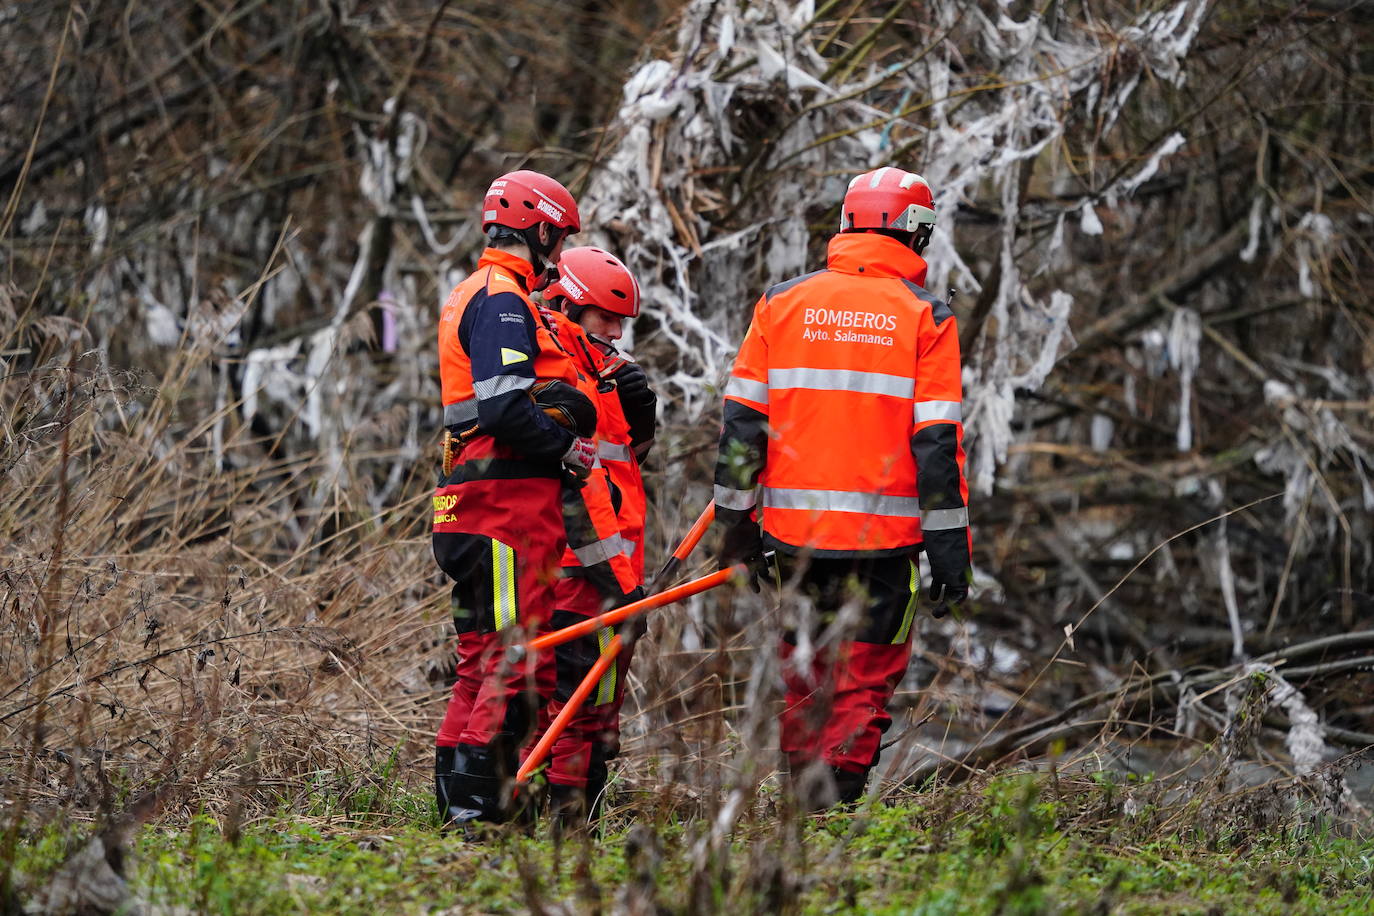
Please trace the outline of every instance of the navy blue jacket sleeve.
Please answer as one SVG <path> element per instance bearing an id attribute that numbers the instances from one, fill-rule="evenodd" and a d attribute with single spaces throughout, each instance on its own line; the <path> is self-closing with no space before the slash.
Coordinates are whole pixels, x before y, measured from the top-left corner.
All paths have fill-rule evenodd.
<path id="1" fill-rule="evenodd" d="M 528 393 L 536 381 L 534 367 L 538 349 L 534 316 L 526 302 L 515 293 L 501 292 L 490 294 L 479 292 L 466 309 L 459 330 L 460 343 L 471 360 L 480 429 L 528 458 L 561 458 L 571 444 L 574 436 L 535 406 Z"/>

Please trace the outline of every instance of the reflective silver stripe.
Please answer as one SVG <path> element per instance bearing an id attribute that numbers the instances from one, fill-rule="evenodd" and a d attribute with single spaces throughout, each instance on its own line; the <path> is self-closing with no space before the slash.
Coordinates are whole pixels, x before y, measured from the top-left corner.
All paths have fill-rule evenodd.
<path id="1" fill-rule="evenodd" d="M 939 420 L 944 421 L 961 422 L 961 403 L 957 401 L 926 401 L 916 403 L 914 407 L 915 423 L 920 423 Z"/>
<path id="2" fill-rule="evenodd" d="M 444 405 L 443 420 L 445 426 L 466 426 L 478 421 L 478 413 L 475 398 Z"/>
<path id="3" fill-rule="evenodd" d="M 728 380 L 725 390 L 725 395 L 737 397 L 758 403 L 769 404 L 769 383 L 732 376 Z"/>
<path id="4" fill-rule="evenodd" d="M 757 497 L 755 490 L 737 490 L 717 484 L 714 487 L 714 500 L 715 504 L 727 509 L 743 511 L 751 509 L 756 505 Z"/>
<path id="5" fill-rule="evenodd" d="M 598 456 L 600 459 L 626 462 L 630 460 L 631 455 L 631 451 L 628 445 L 624 444 L 615 444 L 602 441 L 598 441 Z"/>
<path id="6" fill-rule="evenodd" d="M 888 395 L 901 398 L 911 398 L 914 391 L 914 379 L 908 377 L 850 369 L 822 369 L 803 367 L 797 368 L 769 370 L 769 388 L 774 389 L 804 388 L 803 389 Z"/>
<path id="7" fill-rule="evenodd" d="M 622 553 L 623 548 L 622 539 L 618 533 L 604 539 L 579 547 L 573 548 L 573 552 L 581 565 L 585 567 L 605 562 Z"/>
<path id="8" fill-rule="evenodd" d="M 921 521 L 922 529 L 928 531 L 949 530 L 953 529 L 964 528 L 968 526 L 968 511 L 966 507 L 951 509 L 924 510 L 921 514 Z"/>
<path id="9" fill-rule="evenodd" d="M 764 487 L 763 502 L 765 507 L 806 511 L 823 511 L 846 512 L 913 518 L 921 517 L 918 498 L 865 492 L 779 488 Z"/>
<path id="10" fill-rule="evenodd" d="M 535 378 L 511 375 L 499 375 L 494 377 L 474 382 L 473 388 L 478 399 L 485 399 L 495 397 L 513 391 L 530 389 L 535 383 Z"/>

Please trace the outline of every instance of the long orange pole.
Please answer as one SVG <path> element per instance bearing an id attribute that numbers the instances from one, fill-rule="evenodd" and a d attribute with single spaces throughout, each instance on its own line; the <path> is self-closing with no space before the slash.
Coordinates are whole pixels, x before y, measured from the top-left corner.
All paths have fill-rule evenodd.
<path id="1" fill-rule="evenodd" d="M 714 520 L 714 502 L 710 502 L 691 527 L 681 543 L 666 562 L 653 581 L 660 585 L 670 580 L 680 566 L 696 547 Z"/>
<path id="2" fill-rule="evenodd" d="M 550 725 L 518 769 L 516 780 L 521 785 L 527 783 L 531 774 L 542 764 L 556 742 L 581 707 L 586 698 L 620 653 L 622 642 L 620 635 L 616 635 L 608 643 L 606 647 Z"/>
<path id="3" fill-rule="evenodd" d="M 746 567 L 739 564 L 633 603 L 539 637 L 520 647 L 515 647 L 516 657 L 522 657 L 526 651 L 534 651 L 555 646 L 619 622 L 629 617 L 710 589 L 745 571 Z M 623 645 L 622 637 L 615 634 L 518 769 L 516 780 L 518 786 L 525 786 L 533 772 L 541 766 L 594 687 L 617 658 Z M 662 582 L 675 571 L 697 545 L 714 519 L 714 502 L 707 506 L 658 575 L 656 582 Z"/>
<path id="4" fill-rule="evenodd" d="M 715 587 L 737 576 L 745 575 L 749 568 L 744 564 L 737 564 L 623 606 L 534 638 L 520 648 L 528 652 L 542 651 L 595 632 L 603 627 L 612 626 L 641 613 L 687 598 Z"/>

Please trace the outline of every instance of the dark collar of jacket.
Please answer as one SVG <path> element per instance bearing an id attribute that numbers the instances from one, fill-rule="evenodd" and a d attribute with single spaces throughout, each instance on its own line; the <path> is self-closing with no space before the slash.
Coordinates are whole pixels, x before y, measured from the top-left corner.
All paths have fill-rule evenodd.
<path id="1" fill-rule="evenodd" d="M 488 247 L 482 253 L 478 262 L 478 269 L 491 266 L 499 268 L 509 273 L 522 285 L 523 289 L 527 292 L 532 288 L 537 277 L 531 263 L 526 259 L 507 250 Z"/>
<path id="2" fill-rule="evenodd" d="M 924 285 L 928 266 L 922 257 L 893 238 L 881 234 L 855 232 L 836 234 L 828 242 L 827 265 L 829 270 L 842 273 L 906 279 L 918 285 Z"/>

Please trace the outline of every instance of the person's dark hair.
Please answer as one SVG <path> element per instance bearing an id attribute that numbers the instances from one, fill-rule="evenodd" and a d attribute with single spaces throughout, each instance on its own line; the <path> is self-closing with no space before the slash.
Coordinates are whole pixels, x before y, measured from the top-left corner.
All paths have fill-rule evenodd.
<path id="1" fill-rule="evenodd" d="M 504 249 L 518 247 L 527 247 L 524 235 L 518 230 L 503 226 L 494 225 L 489 228 L 486 233 L 491 246 Z"/>

